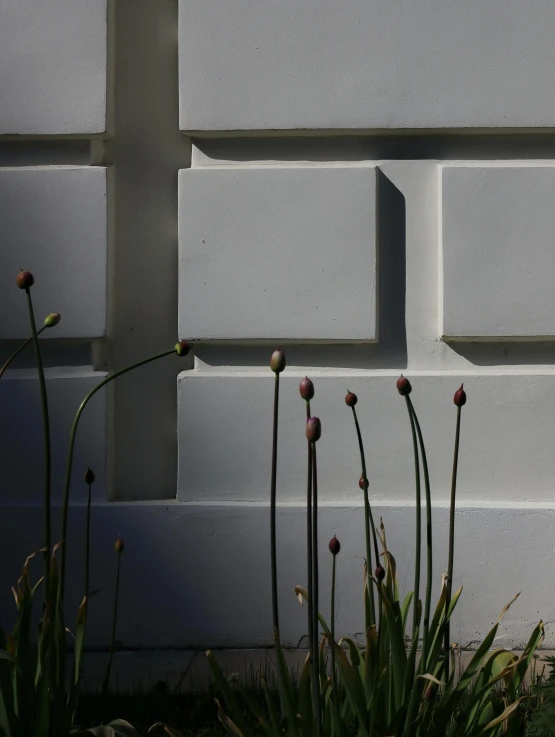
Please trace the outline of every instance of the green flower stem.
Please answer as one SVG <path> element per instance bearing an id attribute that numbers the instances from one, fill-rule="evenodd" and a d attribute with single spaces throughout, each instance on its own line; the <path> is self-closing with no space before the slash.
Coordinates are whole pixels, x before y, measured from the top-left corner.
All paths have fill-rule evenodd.
<path id="1" fill-rule="evenodd" d="M 376 621 L 375 614 L 374 593 L 371 579 L 372 573 L 372 560 L 370 542 L 371 535 L 370 530 L 370 524 L 374 537 L 374 541 L 375 549 L 377 550 L 373 517 L 370 505 L 368 491 L 368 483 L 364 449 L 362 437 L 357 415 L 354 405 L 352 409 L 358 441 L 360 454 L 364 487 L 365 525 L 365 537 L 367 568 L 367 593 L 369 604 L 369 611 L 365 625 L 366 634 L 370 626 L 375 625 Z"/>
<path id="2" fill-rule="evenodd" d="M 426 668 L 426 660 L 428 653 L 428 639 L 433 573 L 433 555 L 432 532 L 432 519 L 431 498 L 429 474 L 426 453 L 423 438 L 417 416 L 409 396 L 407 397 L 410 411 L 412 412 L 420 447 L 425 486 L 426 502 L 427 557 L 427 571 L 426 592 L 423 625 L 423 636 L 421 660 L 422 668 Z"/>
<path id="3" fill-rule="evenodd" d="M 274 635 L 279 641 L 279 623 L 278 600 L 277 575 L 277 551 L 276 528 L 276 509 L 277 487 L 277 454 L 278 432 L 279 396 L 279 372 L 275 372 L 274 395 L 273 422 L 272 455 L 271 478 L 270 519 L 271 551 L 271 575 L 272 597 L 272 608 Z"/>
<path id="4" fill-rule="evenodd" d="M 337 706 L 337 695 L 336 672 L 335 634 L 335 604 L 336 582 L 336 561 L 337 555 L 332 555 L 332 572 L 331 595 L 331 637 L 332 641 L 331 646 L 331 671 L 333 692 L 336 706 Z"/>
<path id="5" fill-rule="evenodd" d="M 45 551 L 44 555 L 45 577 L 45 601 L 49 600 L 48 596 L 50 573 L 51 522 L 51 451 L 50 428 L 47 393 L 44 370 L 38 337 L 39 332 L 37 331 L 30 289 L 25 288 L 29 317 L 40 389 L 42 411 L 44 454 L 44 543 Z"/>
<path id="6" fill-rule="evenodd" d="M 87 404 L 98 391 L 112 381 L 121 376 L 137 368 L 162 358 L 176 353 L 175 349 L 172 349 L 132 364 L 107 376 L 104 380 L 95 386 L 86 396 L 81 403 L 78 409 L 74 419 L 71 431 L 66 466 L 63 496 L 62 509 L 61 539 L 64 543 L 61 550 L 60 592 L 62 603 L 64 599 L 65 579 L 65 570 L 67 547 L 67 529 L 71 476 L 75 441 L 80 419 L 83 412 Z"/>
<path id="7" fill-rule="evenodd" d="M 313 509 L 312 528 L 313 556 L 313 585 L 314 597 L 312 614 L 313 618 L 314 658 L 317 688 L 316 691 L 316 712 L 314 715 L 316 737 L 321 737 L 322 733 L 321 707 L 320 692 L 319 651 L 318 647 L 319 643 L 318 633 L 319 629 L 318 615 L 319 609 L 319 587 L 318 558 L 318 527 L 317 522 L 318 500 L 317 463 L 316 442 L 311 443 L 312 449 L 312 473 Z"/>
<path id="8" fill-rule="evenodd" d="M 11 364 L 20 353 L 29 345 L 33 342 L 33 336 L 31 336 L 20 345 L 11 355 L 4 364 L 0 368 L 0 379 Z M 48 327 L 44 325 L 37 331 L 37 337 Z"/>
<path id="9" fill-rule="evenodd" d="M 414 583 L 413 606 L 413 623 L 412 634 L 413 638 L 417 636 L 418 626 L 418 603 L 420 596 L 420 579 L 421 557 L 421 492 L 420 469 L 418 450 L 418 444 L 414 419 L 411 410 L 411 403 L 408 395 L 405 395 L 406 404 L 410 422 L 413 445 L 415 472 L 416 496 L 416 523 L 415 546 L 415 566 Z"/>
<path id="10" fill-rule="evenodd" d="M 117 620 L 119 593 L 121 558 L 122 552 L 118 551 L 118 557 L 115 592 L 111 635 L 108 659 L 105 674 L 103 688 L 103 695 L 105 699 L 108 692 L 113 656 L 114 650 Z"/>
<path id="11" fill-rule="evenodd" d="M 92 484 L 87 484 L 88 488 L 86 523 L 86 535 L 85 568 L 85 581 L 84 594 L 88 601 L 89 591 L 90 558 L 90 528 L 91 506 L 91 492 Z"/>
<path id="12" fill-rule="evenodd" d="M 308 631 L 310 662 L 312 689 L 312 699 L 313 713 L 317 714 L 318 704 L 317 694 L 319 690 L 317 664 L 318 653 L 315 644 L 313 621 L 314 602 L 313 598 L 314 594 L 313 585 L 313 549 L 312 526 L 312 444 L 307 439 L 308 451 L 307 490 L 307 549 L 308 599 Z M 306 408 L 307 422 L 311 415 L 310 410 L 310 402 L 306 400 Z"/>
<path id="13" fill-rule="evenodd" d="M 455 514 L 456 489 L 458 466 L 461 414 L 461 407 L 457 406 L 457 412 L 455 441 L 453 463 L 450 505 L 449 536 L 449 549 L 446 600 L 446 614 L 451 602 L 453 577 L 454 557 Z M 448 619 L 446 622 L 444 640 L 444 649 L 447 655 L 446 662 L 446 682 L 448 682 L 450 673 L 449 653 L 450 647 L 450 623 Z"/>

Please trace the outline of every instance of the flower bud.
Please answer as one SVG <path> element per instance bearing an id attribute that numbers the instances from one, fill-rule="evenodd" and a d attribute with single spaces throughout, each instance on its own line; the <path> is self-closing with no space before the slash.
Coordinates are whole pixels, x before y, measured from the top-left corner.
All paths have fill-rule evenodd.
<path id="1" fill-rule="evenodd" d="M 433 699 L 435 695 L 435 690 L 434 688 L 431 684 L 426 690 L 424 696 L 425 700 L 429 701 Z"/>
<path id="2" fill-rule="evenodd" d="M 34 278 L 32 274 L 28 271 L 21 270 L 17 275 L 16 280 L 17 286 L 21 289 L 28 289 L 33 286 L 34 282 Z"/>
<path id="3" fill-rule="evenodd" d="M 314 386 L 312 381 L 306 376 L 301 382 L 299 387 L 299 391 L 301 396 L 304 400 L 309 401 L 314 397 Z"/>
<path id="4" fill-rule="evenodd" d="M 121 534 L 116 541 L 114 547 L 117 553 L 121 553 L 124 549 L 124 543 Z"/>
<path id="5" fill-rule="evenodd" d="M 49 328 L 58 325 L 61 319 L 61 317 L 60 313 L 51 313 L 45 318 L 44 322 L 44 326 Z"/>
<path id="6" fill-rule="evenodd" d="M 87 485 L 91 485 L 94 483 L 95 479 L 95 475 L 93 471 L 88 467 L 85 474 L 85 482 Z"/>
<path id="7" fill-rule="evenodd" d="M 358 484 L 360 489 L 363 490 L 364 490 L 365 486 L 364 480 L 364 476 L 362 475 L 361 474 Z M 369 482 L 367 478 L 366 480 L 366 489 L 370 488 L 369 487 Z"/>
<path id="8" fill-rule="evenodd" d="M 375 576 L 377 580 L 381 583 L 384 579 L 386 574 L 384 569 L 381 565 L 379 563 L 375 569 Z"/>
<path id="9" fill-rule="evenodd" d="M 277 374 L 281 373 L 285 369 L 286 365 L 286 358 L 284 352 L 279 349 L 274 351 L 271 357 L 270 363 L 270 367 L 273 372 Z"/>
<path id="10" fill-rule="evenodd" d="M 354 407 L 357 403 L 358 400 L 357 395 L 349 391 L 348 392 L 345 397 L 345 403 L 350 407 Z"/>
<path id="11" fill-rule="evenodd" d="M 461 384 L 460 388 L 455 392 L 454 397 L 454 401 L 453 399 L 455 405 L 460 408 L 466 404 L 466 394 L 463 388 L 463 384 Z"/>
<path id="12" fill-rule="evenodd" d="M 191 346 L 190 345 L 187 341 L 179 341 L 175 346 L 175 350 L 177 355 L 180 356 L 186 356 L 190 351 Z"/>
<path id="13" fill-rule="evenodd" d="M 398 390 L 401 395 L 405 396 L 410 394 L 412 390 L 412 387 L 408 379 L 401 374 L 400 378 L 397 381 L 396 385 Z"/>
<path id="14" fill-rule="evenodd" d="M 317 442 L 321 436 L 321 423 L 318 417 L 312 417 L 307 420 L 306 426 L 306 436 L 309 441 L 313 443 Z"/>
<path id="15" fill-rule="evenodd" d="M 329 549 L 332 554 L 332 555 L 336 556 L 340 551 L 341 546 L 339 541 L 334 534 L 334 537 L 330 540 L 329 545 Z"/>

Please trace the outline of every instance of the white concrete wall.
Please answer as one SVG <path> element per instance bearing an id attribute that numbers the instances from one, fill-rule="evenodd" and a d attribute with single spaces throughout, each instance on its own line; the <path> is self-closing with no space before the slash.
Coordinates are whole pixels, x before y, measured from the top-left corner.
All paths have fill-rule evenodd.
<path id="1" fill-rule="evenodd" d="M 394 385 L 401 370 L 410 377 L 428 448 L 436 523 L 435 574 L 446 566 L 446 520 L 454 426 L 453 392 L 463 380 L 468 394 L 462 425 L 456 576 L 465 588 L 453 635 L 471 647 L 517 590 L 523 592 L 499 636 L 504 644 L 521 645 L 536 619 L 554 620 L 553 537 L 555 518 L 553 387 L 555 380 L 554 231 L 553 12 L 548 0 L 526 7 L 517 2 L 374 2 L 235 0 L 30 0 L 19 4 L 0 0 L 0 231 L 0 358 L 27 335 L 24 298 L 13 284 L 18 267 L 34 271 L 37 315 L 59 309 L 63 321 L 43 342 L 53 420 L 54 496 L 57 504 L 71 417 L 81 397 L 110 370 L 171 346 L 178 337 L 195 340 L 195 359 L 171 359 L 125 378 L 113 391 L 96 397 L 81 426 L 76 460 L 70 547 L 72 601 L 80 599 L 84 491 L 79 479 L 87 463 L 97 472 L 93 523 L 95 596 L 90 645 L 105 645 L 114 537 L 121 532 L 126 540 L 120 641 L 133 649 L 270 644 L 268 510 L 272 385 L 268 357 L 277 344 L 287 352 L 288 368 L 283 375 L 279 473 L 279 570 L 283 639 L 297 645 L 306 625 L 291 589 L 304 581 L 304 409 L 296 387 L 307 373 L 316 383 L 314 410 L 324 423 L 320 449 L 322 597 L 329 584 L 328 538 L 340 537 L 339 628 L 350 635 L 360 633 L 363 508 L 357 483 L 360 471 L 350 412 L 342 401 L 347 388 L 357 392 L 368 454 L 371 497 L 400 565 L 402 589 L 410 587 L 414 520 L 411 443 L 406 411 Z M 41 546 L 41 463 L 38 391 L 27 353 L 0 383 L 1 465 L 0 531 L 11 558 L 0 574 L 0 604 L 11 607 L 9 589 L 27 552 Z M 555 646 L 555 632 L 548 623 L 546 645 Z"/>

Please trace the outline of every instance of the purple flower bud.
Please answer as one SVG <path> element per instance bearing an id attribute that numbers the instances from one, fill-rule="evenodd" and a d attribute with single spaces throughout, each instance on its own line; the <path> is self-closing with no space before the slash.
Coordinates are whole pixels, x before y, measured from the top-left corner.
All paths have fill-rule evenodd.
<path id="1" fill-rule="evenodd" d="M 384 579 L 386 574 L 384 569 L 381 565 L 379 563 L 375 569 L 375 576 L 377 580 L 381 583 Z"/>
<path id="2" fill-rule="evenodd" d="M 25 271 L 21 270 L 17 275 L 16 280 L 17 286 L 21 289 L 28 289 L 33 286 L 34 282 L 34 277 L 29 271 Z"/>
<path id="3" fill-rule="evenodd" d="M 463 388 L 463 384 L 461 384 L 460 388 L 455 392 L 454 397 L 454 404 L 458 407 L 463 407 L 466 403 L 466 394 Z"/>
<path id="4" fill-rule="evenodd" d="M 365 476 L 361 475 L 359 481 L 359 488 L 362 490 L 364 490 L 365 486 L 364 479 L 364 477 Z M 366 480 L 366 489 L 370 488 L 369 487 L 369 483 L 367 478 Z"/>
<path id="5" fill-rule="evenodd" d="M 58 325 L 61 319 L 61 317 L 60 313 L 51 313 L 45 318 L 44 322 L 44 326 L 49 328 Z"/>
<path id="6" fill-rule="evenodd" d="M 435 690 L 434 688 L 431 684 L 426 690 L 424 696 L 425 700 L 429 701 L 433 699 L 435 695 Z"/>
<path id="7" fill-rule="evenodd" d="M 316 442 L 320 439 L 321 435 L 321 423 L 318 417 L 312 417 L 307 420 L 306 426 L 306 436 L 308 440 L 312 443 Z"/>
<path id="8" fill-rule="evenodd" d="M 85 482 L 87 485 L 91 485 L 94 483 L 95 479 L 95 475 L 93 471 L 88 467 L 85 474 Z"/>
<path id="9" fill-rule="evenodd" d="M 175 350 L 177 355 L 180 356 L 185 356 L 189 353 L 191 348 L 190 344 L 186 341 L 179 341 L 175 346 Z"/>
<path id="10" fill-rule="evenodd" d="M 348 392 L 345 397 L 345 403 L 350 407 L 354 407 L 357 403 L 358 400 L 357 395 L 349 391 Z"/>
<path id="11" fill-rule="evenodd" d="M 273 372 L 277 374 L 281 373 L 285 369 L 286 365 L 286 358 L 284 352 L 279 349 L 274 351 L 271 357 L 270 363 L 270 367 Z"/>
<path id="12" fill-rule="evenodd" d="M 334 536 L 330 541 L 329 544 L 329 549 L 332 554 L 332 555 L 336 556 L 340 551 L 341 547 L 339 540 L 337 539 L 335 535 Z"/>
<path id="13" fill-rule="evenodd" d="M 412 390 L 412 387 L 408 379 L 401 374 L 400 378 L 397 381 L 396 385 L 398 390 L 401 395 L 405 396 L 410 394 Z"/>
<path id="14" fill-rule="evenodd" d="M 299 391 L 301 396 L 304 400 L 309 401 L 314 397 L 314 386 L 312 381 L 306 376 L 301 382 L 299 387 Z"/>
<path id="15" fill-rule="evenodd" d="M 114 547 L 117 553 L 121 553 L 124 549 L 124 543 L 121 534 L 116 541 Z"/>

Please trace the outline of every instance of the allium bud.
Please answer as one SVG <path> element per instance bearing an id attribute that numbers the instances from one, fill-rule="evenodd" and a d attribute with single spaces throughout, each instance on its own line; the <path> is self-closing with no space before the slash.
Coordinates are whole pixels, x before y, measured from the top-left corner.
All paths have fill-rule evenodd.
<path id="1" fill-rule="evenodd" d="M 434 688 L 431 684 L 426 690 L 424 696 L 425 700 L 429 701 L 433 699 L 435 695 L 435 690 Z"/>
<path id="2" fill-rule="evenodd" d="M 116 552 L 121 553 L 124 549 L 124 543 L 122 538 L 120 534 L 114 546 Z"/>
<path id="3" fill-rule="evenodd" d="M 306 426 L 306 436 L 309 441 L 313 443 L 318 441 L 321 436 L 321 423 L 318 417 L 312 417 L 307 420 Z"/>
<path id="4" fill-rule="evenodd" d="M 358 400 L 357 395 L 349 391 L 348 392 L 345 397 L 345 403 L 350 407 L 354 407 L 357 403 Z"/>
<path id="5" fill-rule="evenodd" d="M 385 570 L 379 563 L 375 569 L 375 576 L 378 581 L 381 582 L 384 580 L 385 576 L 386 575 Z"/>
<path id="6" fill-rule="evenodd" d="M 179 341 L 175 346 L 175 350 L 177 355 L 180 356 L 186 356 L 190 351 L 191 346 L 190 345 L 187 341 Z"/>
<path id="7" fill-rule="evenodd" d="M 44 322 L 44 326 L 49 328 L 58 325 L 61 319 L 61 317 L 60 313 L 51 313 L 45 318 Z"/>
<path id="8" fill-rule="evenodd" d="M 364 490 L 365 486 L 364 480 L 364 476 L 362 474 L 359 480 L 359 488 L 362 490 Z M 369 487 L 369 482 L 367 478 L 366 480 L 366 489 L 370 488 Z"/>
<path id="9" fill-rule="evenodd" d="M 85 474 L 85 482 L 87 485 L 91 485 L 94 483 L 95 479 L 95 475 L 93 471 L 88 467 Z"/>
<path id="10" fill-rule="evenodd" d="M 21 289 L 28 289 L 33 286 L 34 282 L 34 278 L 32 274 L 28 271 L 23 271 L 23 270 L 18 273 L 16 280 L 17 286 Z"/>
<path id="11" fill-rule="evenodd" d="M 329 545 L 329 549 L 332 554 L 332 555 L 336 556 L 340 551 L 341 546 L 339 541 L 334 534 L 334 537 L 330 540 Z"/>
<path id="12" fill-rule="evenodd" d="M 301 396 L 304 400 L 309 401 L 314 397 L 314 386 L 312 381 L 306 376 L 301 382 L 299 387 L 299 391 Z"/>
<path id="13" fill-rule="evenodd" d="M 396 385 L 398 390 L 401 395 L 405 396 L 410 394 L 412 390 L 412 387 L 408 379 L 401 374 L 401 377 L 397 380 Z"/>
<path id="14" fill-rule="evenodd" d="M 282 372 L 286 366 L 286 358 L 284 352 L 279 349 L 274 351 L 271 357 L 270 363 L 270 367 L 273 372 L 277 374 Z"/>
<path id="15" fill-rule="evenodd" d="M 461 384 L 460 388 L 455 392 L 454 397 L 454 404 L 458 407 L 463 407 L 466 403 L 466 394 L 463 388 L 463 384 Z"/>

